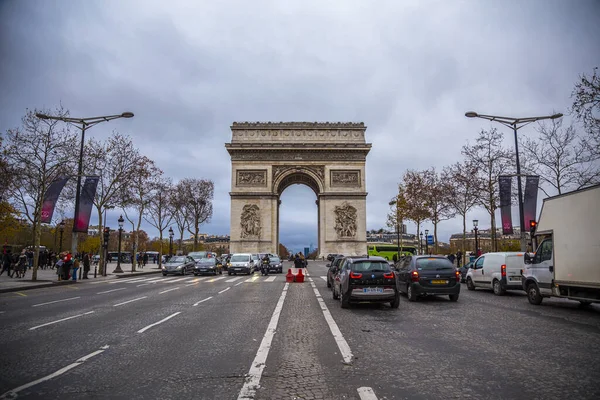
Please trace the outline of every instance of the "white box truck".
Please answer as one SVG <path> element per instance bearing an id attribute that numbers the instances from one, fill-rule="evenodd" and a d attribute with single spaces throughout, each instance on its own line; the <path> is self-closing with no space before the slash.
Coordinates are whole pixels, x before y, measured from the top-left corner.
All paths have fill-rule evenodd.
<path id="1" fill-rule="evenodd" d="M 525 267 L 522 278 L 523 287 L 531 304 L 539 305 L 545 297 L 561 297 L 579 301 L 584 306 L 600 301 L 600 184 L 586 188 L 544 199 L 539 219 L 534 235 L 534 243 L 539 243 L 534 256 L 525 255 Z"/>

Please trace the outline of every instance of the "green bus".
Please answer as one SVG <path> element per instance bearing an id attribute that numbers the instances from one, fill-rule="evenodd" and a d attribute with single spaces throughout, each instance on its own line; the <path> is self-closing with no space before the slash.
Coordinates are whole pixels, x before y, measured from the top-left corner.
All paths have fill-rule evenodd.
<path id="1" fill-rule="evenodd" d="M 380 245 L 376 244 L 368 245 L 368 256 L 379 256 L 384 258 L 389 261 L 397 261 L 398 247 L 397 245 L 387 244 L 382 244 Z M 403 245 L 401 249 L 401 256 L 408 255 L 412 255 L 416 254 L 416 247 Z"/>

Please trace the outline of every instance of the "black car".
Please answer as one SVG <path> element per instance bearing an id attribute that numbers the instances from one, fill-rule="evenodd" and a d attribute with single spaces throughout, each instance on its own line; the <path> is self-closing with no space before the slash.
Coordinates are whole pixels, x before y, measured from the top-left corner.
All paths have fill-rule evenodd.
<path id="1" fill-rule="evenodd" d="M 327 264 L 328 269 L 327 276 L 327 287 L 332 289 L 335 278 L 335 277 L 339 271 L 339 268 L 340 264 L 344 257 L 343 255 L 336 255 L 336 256 L 330 264 Z"/>
<path id="2" fill-rule="evenodd" d="M 192 257 L 186 256 L 172 256 L 162 267 L 162 272 L 163 276 L 170 274 L 179 274 L 184 275 L 189 272 L 193 272 L 195 265 L 195 261 Z"/>
<path id="3" fill-rule="evenodd" d="M 401 291 L 406 293 L 409 301 L 416 301 L 419 296 L 434 295 L 448 295 L 451 301 L 457 301 L 460 293 L 460 273 L 448 259 L 442 256 L 416 255 L 402 257 L 395 266 Z"/>
<path id="4" fill-rule="evenodd" d="M 268 271 L 269 273 L 273 272 L 278 273 L 282 273 L 283 271 L 283 266 L 282 261 L 278 256 L 270 255 L 269 260 L 269 267 Z"/>
<path id="5" fill-rule="evenodd" d="M 461 277 L 461 283 L 465 283 L 466 281 L 466 276 L 469 269 L 470 267 L 471 269 L 473 265 L 473 261 L 472 261 L 468 263 L 459 268 L 458 269 L 460 273 Z"/>
<path id="6" fill-rule="evenodd" d="M 216 258 L 212 257 L 213 258 L 204 258 L 196 262 L 194 270 L 194 275 L 212 274 L 216 275 L 218 274 L 222 274 L 222 266 L 220 262 Z"/>
<path id="7" fill-rule="evenodd" d="M 329 261 L 333 261 L 338 254 L 334 254 L 332 253 L 327 255 L 327 260 Z"/>
<path id="8" fill-rule="evenodd" d="M 333 299 L 341 299 L 341 308 L 348 308 L 352 302 L 389 302 L 392 308 L 399 308 L 400 296 L 398 284 L 395 273 L 391 268 L 388 262 L 382 257 L 344 257 L 339 272 L 336 276 L 333 283 Z"/>

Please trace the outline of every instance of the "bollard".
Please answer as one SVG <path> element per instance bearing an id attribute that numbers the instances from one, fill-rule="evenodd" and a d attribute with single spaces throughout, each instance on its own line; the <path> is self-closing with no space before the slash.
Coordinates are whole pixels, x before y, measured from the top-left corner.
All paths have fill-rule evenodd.
<path id="1" fill-rule="evenodd" d="M 291 269 L 288 269 L 288 273 L 286 275 L 286 281 L 287 283 L 291 283 L 294 282 L 294 275 L 291 271 Z"/>
<path id="2" fill-rule="evenodd" d="M 295 278 L 295 282 L 299 283 L 303 283 L 304 281 L 304 275 L 301 268 L 297 270 L 299 271 L 298 272 Z"/>
<path id="3" fill-rule="evenodd" d="M 94 269 L 94 278 L 98 277 L 97 276 L 97 264 Z"/>

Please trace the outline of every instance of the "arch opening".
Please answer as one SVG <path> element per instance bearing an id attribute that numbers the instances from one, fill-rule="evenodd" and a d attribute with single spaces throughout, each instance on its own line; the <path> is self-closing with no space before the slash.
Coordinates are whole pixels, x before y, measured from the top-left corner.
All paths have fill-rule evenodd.
<path id="1" fill-rule="evenodd" d="M 277 232 L 278 242 L 287 247 L 292 254 L 299 252 L 304 252 L 304 247 L 309 247 L 311 252 L 314 248 L 319 248 L 319 235 L 318 231 L 319 227 L 319 208 L 314 189 L 303 183 L 299 184 L 291 184 L 281 191 L 279 195 L 279 199 Z"/>

